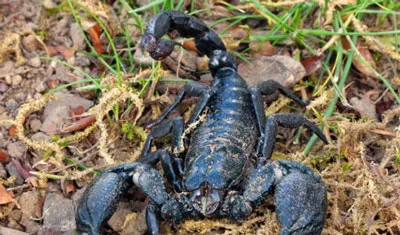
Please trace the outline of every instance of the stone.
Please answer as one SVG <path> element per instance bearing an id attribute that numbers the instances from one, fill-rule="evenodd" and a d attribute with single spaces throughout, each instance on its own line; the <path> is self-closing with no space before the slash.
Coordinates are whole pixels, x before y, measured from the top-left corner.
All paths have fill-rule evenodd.
<path id="1" fill-rule="evenodd" d="M 29 148 L 21 141 L 16 141 L 18 142 L 13 142 L 8 145 L 7 148 L 8 155 L 14 158 L 21 159 L 21 158 L 27 150 Z"/>
<path id="2" fill-rule="evenodd" d="M 16 221 L 17 221 L 21 220 L 22 216 L 22 211 L 18 209 L 14 209 L 8 216 Z"/>
<path id="3" fill-rule="evenodd" d="M 146 218 L 145 213 L 146 215 L 145 210 L 142 212 L 137 214 L 137 218 L 131 221 L 130 221 L 120 234 L 123 235 L 140 235 L 145 233 L 147 229 Z"/>
<path id="4" fill-rule="evenodd" d="M 30 234 L 36 234 L 38 233 L 40 229 L 40 225 L 36 222 L 31 219 L 24 216 L 19 223 L 25 227 L 25 232 L 29 233 Z"/>
<path id="5" fill-rule="evenodd" d="M 43 3 L 43 7 L 47 9 L 53 9 L 58 5 L 52 0 L 44 0 Z"/>
<path id="6" fill-rule="evenodd" d="M 40 131 L 41 131 L 50 136 L 55 135 L 61 128 L 63 126 L 67 125 L 69 121 L 70 109 L 74 109 L 81 106 L 86 110 L 93 105 L 93 102 L 89 100 L 64 92 L 61 92 L 54 94 L 59 98 L 56 100 L 48 103 L 45 108 L 43 116 L 44 120 L 41 126 Z"/>
<path id="7" fill-rule="evenodd" d="M 51 137 L 41 132 L 38 132 L 31 136 L 31 138 L 33 141 L 42 142 L 51 142 Z"/>
<path id="8" fill-rule="evenodd" d="M 6 165 L 6 169 L 9 175 L 10 176 L 14 176 L 16 177 L 15 184 L 18 185 L 22 185 L 24 182 L 24 178 L 20 175 L 18 171 L 12 162 L 10 162 Z"/>
<path id="9" fill-rule="evenodd" d="M 0 177 L 6 179 L 7 177 L 7 172 L 4 168 L 3 164 L 0 163 Z"/>
<path id="10" fill-rule="evenodd" d="M 40 128 L 40 131 L 50 136 L 56 135 L 59 131 L 60 130 L 64 120 L 66 120 L 69 116 L 69 107 L 65 105 L 57 107 L 53 109 L 51 114 L 46 117 L 42 124 Z"/>
<path id="11" fill-rule="evenodd" d="M 362 97 L 364 98 L 352 97 L 349 101 L 355 110 L 359 112 L 362 118 L 378 120 L 377 117 L 376 109 L 375 104 L 373 104 L 368 98 Z"/>
<path id="12" fill-rule="evenodd" d="M 21 231 L 19 230 L 23 230 L 22 226 L 19 225 L 16 221 L 11 219 L 7 225 L 7 227 L 0 226 L 0 234 L 3 235 L 28 235 L 30 234 Z"/>
<path id="13" fill-rule="evenodd" d="M 7 91 L 9 87 L 7 83 L 5 81 L 1 80 L 0 81 L 0 93 L 3 93 Z"/>
<path id="14" fill-rule="evenodd" d="M 301 63 L 287 56 L 280 56 L 277 55 L 273 56 L 263 56 L 255 58 L 249 61 L 252 63 L 241 63 L 238 67 L 238 72 L 248 84 L 252 85 L 256 85 L 261 82 L 266 81 L 272 79 L 288 87 L 292 87 L 300 80 L 305 76 L 305 70 Z"/>
<path id="15" fill-rule="evenodd" d="M 63 195 L 55 193 L 49 193 L 46 197 L 43 209 L 43 225 L 41 231 L 38 233 L 43 235 L 52 232 L 51 234 L 74 234 L 76 229 L 75 215 L 74 206 L 72 200 L 66 198 L 65 199 Z"/>
<path id="16" fill-rule="evenodd" d="M 35 91 L 41 93 L 41 92 L 45 92 L 47 90 L 47 86 L 45 82 L 41 80 L 38 80 L 35 85 Z"/>
<path id="17" fill-rule="evenodd" d="M 26 51 L 27 50 L 28 52 L 32 52 L 34 51 L 38 48 L 39 44 L 39 43 L 34 35 L 30 34 L 29 35 L 22 38 L 22 43 Z"/>
<path id="18" fill-rule="evenodd" d="M 133 212 L 129 209 L 129 203 L 122 203 L 124 202 L 120 203 L 119 204 L 117 209 L 108 221 L 108 224 L 115 232 L 119 232 L 123 230 L 122 226 L 123 226 L 127 215 Z"/>
<path id="19" fill-rule="evenodd" d="M 41 63 L 41 61 L 39 57 L 34 57 L 30 59 L 28 63 L 33 67 L 37 68 L 40 67 Z"/>
<path id="20" fill-rule="evenodd" d="M 7 138 L 5 138 L 3 133 L 0 131 L 0 148 L 3 148 L 7 146 L 8 144 L 8 140 L 5 139 Z M 0 113 L 1 111 L 1 105 L 0 107 Z"/>
<path id="21" fill-rule="evenodd" d="M 89 58 L 90 57 L 81 53 L 77 53 L 76 56 L 76 64 L 80 66 L 85 67 L 90 66 L 91 62 Z"/>
<path id="22" fill-rule="evenodd" d="M 32 119 L 34 120 L 31 120 L 29 124 L 30 124 L 30 127 L 32 132 L 36 132 L 39 131 L 40 128 L 42 123 L 41 122 L 41 121 L 37 119 Z"/>
<path id="23" fill-rule="evenodd" d="M 16 75 L 12 77 L 12 86 L 17 86 L 21 83 L 22 79 L 22 76 L 20 75 Z"/>
<path id="24" fill-rule="evenodd" d="M 34 191 L 29 191 L 25 192 L 21 195 L 19 199 L 19 203 L 21 207 L 21 209 L 23 216 L 24 218 L 24 216 L 28 218 L 32 217 L 36 217 L 36 212 L 35 214 L 37 204 L 40 202 L 40 195 L 39 191 L 33 190 Z"/>
<path id="25" fill-rule="evenodd" d="M 84 50 L 86 46 L 86 44 L 83 36 L 79 28 L 79 25 L 76 23 L 72 23 L 70 26 L 70 31 L 69 33 L 71 38 L 73 42 L 73 47 L 76 49 L 80 50 Z"/>

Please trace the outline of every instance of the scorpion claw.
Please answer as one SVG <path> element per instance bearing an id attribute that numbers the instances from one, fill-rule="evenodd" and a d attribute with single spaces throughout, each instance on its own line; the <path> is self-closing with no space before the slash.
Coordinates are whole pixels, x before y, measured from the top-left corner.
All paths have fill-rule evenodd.
<path id="1" fill-rule="evenodd" d="M 151 34 L 145 34 L 142 38 L 140 45 L 147 51 L 148 51 L 151 57 L 157 60 L 161 60 L 164 59 L 170 55 L 174 49 L 174 46 L 177 45 L 182 46 L 179 43 L 172 40 L 159 40 L 157 43 L 155 36 Z"/>
<path id="2" fill-rule="evenodd" d="M 79 203 L 77 211 L 77 225 L 78 231 L 85 232 L 93 235 L 95 234 L 99 234 L 99 229 L 104 220 L 112 215 L 116 208 L 117 203 L 119 200 L 121 192 L 125 190 L 129 184 L 126 183 L 125 177 L 113 172 L 107 172 L 98 177 L 92 185 L 88 186 Z"/>
<path id="3" fill-rule="evenodd" d="M 289 162 L 291 169 L 289 169 L 289 173 L 278 180 L 275 191 L 275 196 L 277 217 L 282 227 L 280 235 L 299 234 L 320 234 L 324 226 L 327 209 L 327 197 L 325 187 L 320 177 L 315 175 L 306 166 L 293 162 Z M 279 166 L 285 165 L 288 161 L 278 161 Z M 275 171 L 280 171 L 277 167 Z"/>

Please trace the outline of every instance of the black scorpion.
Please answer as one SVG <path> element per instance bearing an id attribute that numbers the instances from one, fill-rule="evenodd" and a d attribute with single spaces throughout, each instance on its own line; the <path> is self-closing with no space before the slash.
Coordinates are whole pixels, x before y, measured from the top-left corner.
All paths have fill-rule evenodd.
<path id="1" fill-rule="evenodd" d="M 197 18 L 175 11 L 162 11 L 154 16 L 149 22 L 141 41 L 141 46 L 145 48 L 154 59 L 162 59 L 167 57 L 178 43 L 174 41 L 160 39 L 166 34 L 175 30 L 183 37 L 194 38 L 197 49 L 203 54 L 209 57 L 209 68 L 214 78 L 210 87 L 194 81 L 188 82 L 176 97 L 176 101 L 156 120 L 148 126 L 152 128 L 145 142 L 141 157 L 137 162 L 120 165 L 106 170 L 88 187 L 79 203 L 77 217 L 78 231 L 93 234 L 99 234 L 99 229 L 103 221 L 113 213 L 121 194 L 134 184 L 140 188 L 151 200 L 147 206 L 146 215 L 149 234 L 159 234 L 160 218 L 178 223 L 187 218 L 227 217 L 233 220 L 242 220 L 251 214 L 253 208 L 261 203 L 270 191 L 274 191 L 274 195 L 277 217 L 281 226 L 281 234 L 320 234 L 324 226 L 327 209 L 326 189 L 320 177 L 314 174 L 311 169 L 299 163 L 283 160 L 273 161 L 269 160 L 275 144 L 278 126 L 296 128 L 304 125 L 326 143 L 326 138 L 315 125 L 303 117 L 296 114 L 276 114 L 266 118 L 264 110 L 263 95 L 270 95 L 278 91 L 303 106 L 307 105 L 289 90 L 273 80 L 265 81 L 255 87 L 249 87 L 237 72 L 237 64 L 218 36 Z M 178 155 L 172 153 L 176 150 L 180 151 L 184 125 L 183 118 L 177 117 L 163 121 L 172 110 L 182 101 L 185 96 L 196 96 L 200 98 L 187 124 L 195 123 L 207 106 L 209 112 L 191 136 L 187 151 Z M 160 150 L 149 153 L 152 140 L 171 134 L 172 151 Z M 160 160 L 165 175 L 174 192 L 168 193 L 160 172 L 152 167 Z"/>

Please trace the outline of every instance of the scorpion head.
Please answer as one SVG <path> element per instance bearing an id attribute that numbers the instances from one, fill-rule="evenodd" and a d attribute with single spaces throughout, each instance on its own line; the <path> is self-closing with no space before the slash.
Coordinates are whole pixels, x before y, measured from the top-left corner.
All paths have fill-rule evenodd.
<path id="1" fill-rule="evenodd" d="M 209 69 L 214 77 L 217 72 L 217 71 L 223 68 L 230 68 L 234 70 L 236 73 L 237 69 L 237 64 L 232 55 L 229 53 L 225 51 L 221 50 L 214 50 L 211 54 L 209 62 Z"/>
<path id="2" fill-rule="evenodd" d="M 223 200 L 223 192 L 220 190 L 215 189 L 211 188 L 207 185 L 204 185 L 199 188 L 193 191 L 191 194 L 190 200 L 192 204 L 194 209 L 201 213 L 202 215 L 207 216 L 213 214 L 219 207 Z"/>

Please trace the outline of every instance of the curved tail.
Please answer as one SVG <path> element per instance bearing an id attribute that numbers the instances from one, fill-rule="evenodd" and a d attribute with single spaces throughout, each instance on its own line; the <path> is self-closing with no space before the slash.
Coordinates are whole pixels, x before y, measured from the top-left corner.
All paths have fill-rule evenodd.
<path id="1" fill-rule="evenodd" d="M 141 40 L 140 44 L 145 50 L 149 52 L 152 58 L 159 60 L 163 59 L 170 55 L 174 49 L 174 45 L 181 45 L 173 40 L 166 40 L 160 39 L 165 35 L 174 30 L 178 32 L 180 36 L 187 38 L 193 37 L 195 40 L 195 44 L 200 53 L 206 55 L 210 58 L 209 67 L 213 75 L 220 69 L 228 67 L 236 71 L 237 65 L 232 56 L 227 52 L 224 44 L 217 34 L 209 28 L 206 24 L 195 17 L 176 11 L 161 11 L 150 19 L 145 32 Z"/>

